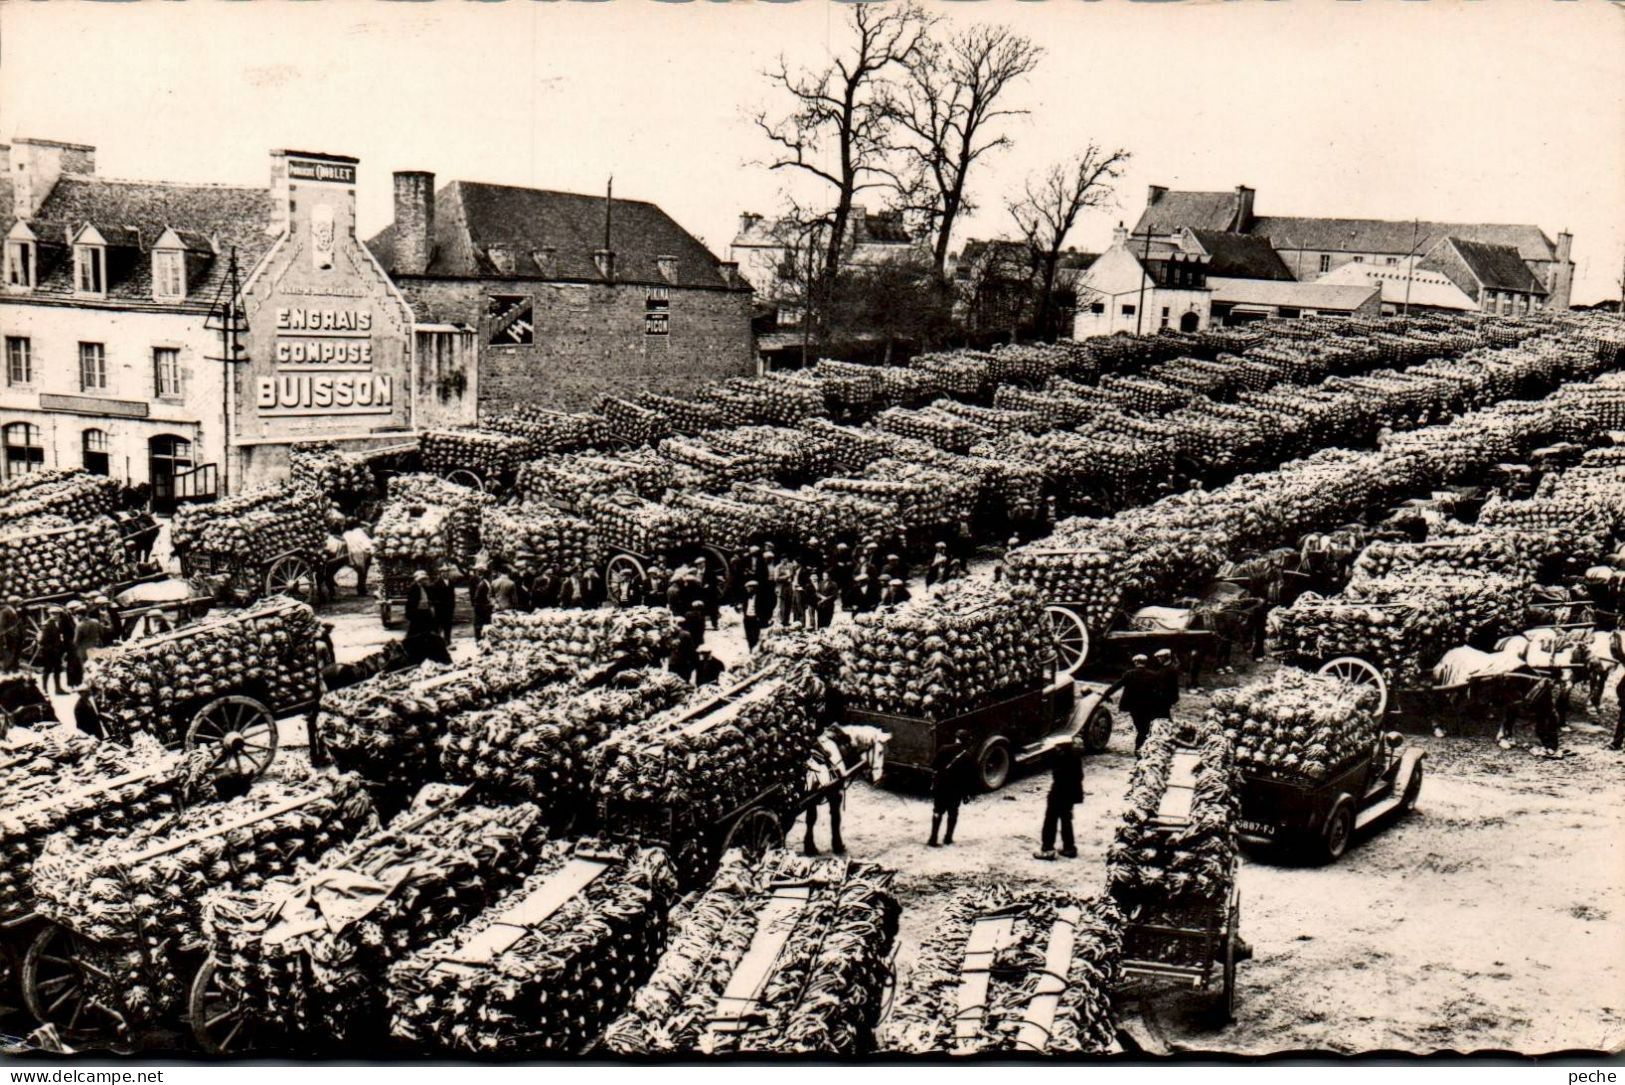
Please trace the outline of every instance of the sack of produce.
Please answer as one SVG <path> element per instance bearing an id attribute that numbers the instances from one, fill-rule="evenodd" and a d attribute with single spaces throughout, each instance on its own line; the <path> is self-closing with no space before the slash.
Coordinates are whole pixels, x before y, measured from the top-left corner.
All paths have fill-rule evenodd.
<path id="1" fill-rule="evenodd" d="M 554 566 L 563 571 L 601 567 L 604 559 L 604 550 L 592 525 L 583 519 L 530 506 L 490 507 L 482 511 L 481 536 L 491 557 L 504 562 L 513 573 L 540 573 Z"/>
<path id="2" fill-rule="evenodd" d="M 808 666 L 792 666 L 760 672 L 717 692 L 700 692 L 691 702 L 646 719 L 630 722 L 599 746 L 593 775 L 602 826 L 613 835 L 636 835 L 668 842 L 684 884 L 693 884 L 705 875 L 713 858 L 705 852 L 704 835 L 723 818 L 775 787 L 787 794 L 799 793 L 807 758 L 822 727 L 824 686 Z"/>
<path id="3" fill-rule="evenodd" d="M 1369 752 L 1378 735 L 1369 701 L 1359 688 L 1334 677 L 1313 674 L 1291 667 L 1281 667 L 1268 678 L 1254 680 L 1242 686 L 1214 691 L 1207 720 L 1224 729 L 1234 742 L 1236 767 L 1242 774 L 1314 782 L 1326 779 L 1354 759 Z"/>
<path id="4" fill-rule="evenodd" d="M 495 800 L 533 802 L 542 811 L 545 825 L 566 825 L 592 804 L 593 749 L 613 732 L 677 705 L 693 693 L 693 687 L 677 675 L 651 669 L 622 672 L 608 685 L 568 684 L 549 688 L 482 710 L 452 716 L 440 741 L 441 764 L 445 779 L 477 785 L 481 795 Z"/>
<path id="5" fill-rule="evenodd" d="M 705 893 L 676 917 L 669 943 L 650 977 L 604 1034 L 603 1046 L 614 1055 L 793 1053 L 850 1056 L 871 1053 L 900 913 L 889 870 L 840 858 L 808 858 L 773 849 L 753 863 L 740 851 L 730 853 Z"/>
<path id="6" fill-rule="evenodd" d="M 547 845 L 538 857 L 534 874 L 457 931 L 395 963 L 388 971 L 386 994 L 394 1037 L 413 1047 L 450 1053 L 529 1057 L 579 1054 L 600 1035 L 649 976 L 668 941 L 668 912 L 677 898 L 677 885 L 664 851 L 589 839 Z"/>
<path id="7" fill-rule="evenodd" d="M 84 975 L 90 996 L 116 1017 L 126 1035 L 176 1010 L 192 977 L 182 974 L 182 949 L 202 939 L 202 900 L 209 889 L 253 890 L 377 825 L 371 802 L 355 776 L 316 772 L 300 779 L 263 779 L 249 794 L 229 801 L 192 806 L 173 818 L 142 824 L 127 834 L 85 842 L 62 834 L 52 838 L 35 864 L 32 882 L 41 916 L 81 936 L 79 952 L 87 957 Z"/>
<path id="8" fill-rule="evenodd" d="M 277 596 L 240 611 L 232 612 L 162 634 L 106 648 L 86 665 L 85 693 L 93 699 L 107 737 L 118 740 L 137 732 L 150 732 L 168 747 L 182 744 L 196 711 L 213 698 L 246 692 L 263 699 L 273 713 L 312 703 L 321 695 L 319 626 L 310 606 Z"/>
<path id="9" fill-rule="evenodd" d="M 1048 620 L 1034 590 L 1025 586 L 1003 587 L 979 582 L 953 581 L 938 592 L 891 609 L 857 615 L 846 637 L 840 689 L 849 706 L 938 720 L 968 712 L 1005 693 L 1027 689 L 1046 680 L 1054 664 Z"/>
<path id="10" fill-rule="evenodd" d="M 387 1039 L 388 1015 L 382 986 L 390 964 L 448 934 L 480 914 L 529 872 L 542 837 L 536 807 L 476 805 L 463 799 L 464 789 L 431 783 L 387 827 L 327 852 L 291 876 L 275 877 L 256 890 L 215 889 L 203 899 L 203 927 L 219 983 L 237 1012 L 247 1016 L 252 1046 L 258 1051 L 296 1048 L 302 1054 L 358 1043 L 379 1044 Z"/>
<path id="11" fill-rule="evenodd" d="M 1104 1054 L 1113 1048 L 1116 1032 L 1110 999 L 1120 980 L 1122 917 L 1109 899 L 996 884 L 958 891 L 923 941 L 918 961 L 881 1030 L 882 1047 L 917 1055 L 1004 1052 L 1055 1054 Z"/>

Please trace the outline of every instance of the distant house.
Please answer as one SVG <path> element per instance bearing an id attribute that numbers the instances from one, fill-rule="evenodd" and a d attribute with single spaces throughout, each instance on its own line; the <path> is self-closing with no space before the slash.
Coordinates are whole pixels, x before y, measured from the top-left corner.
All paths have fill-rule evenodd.
<path id="1" fill-rule="evenodd" d="M 969 332 L 1017 330 L 1032 322 L 1038 274 L 1032 252 L 1024 241 L 1008 239 L 977 240 L 968 240 L 960 253 L 953 258 L 951 276 L 955 291 L 954 314 L 959 324 Z M 1070 327 L 1076 303 L 1076 283 L 1099 255 L 1068 249 L 1060 254 L 1051 308 L 1061 327 Z"/>
<path id="2" fill-rule="evenodd" d="M 1382 316 L 1392 316 L 1404 313 L 1447 312 L 1470 312 L 1479 309 L 1478 301 L 1462 291 L 1445 273 L 1415 267 L 1415 260 L 1396 266 L 1350 263 L 1316 280 L 1320 285 L 1375 286 L 1379 289 Z"/>
<path id="3" fill-rule="evenodd" d="M 1546 305 L 1549 293 L 1521 258 L 1518 250 L 1510 246 L 1480 243 L 1453 236 L 1441 240 L 1418 265 L 1422 270 L 1441 272 L 1474 301 L 1482 312 L 1506 315 L 1525 315 Z"/>
<path id="4" fill-rule="evenodd" d="M 449 349 L 476 352 L 479 411 L 485 414 L 531 403 L 567 411 L 595 407 L 603 397 L 644 390 L 683 392 L 704 381 L 755 372 L 750 289 L 732 263 L 724 263 L 655 204 L 641 201 L 457 180 L 436 189 L 434 174 L 416 171 L 395 173 L 394 222 L 366 243 L 411 303 L 420 321 L 445 327 Z"/>
<path id="5" fill-rule="evenodd" d="M 1246 186 L 1219 192 L 1174 191 L 1154 184 L 1148 189 L 1147 204 L 1131 234 L 1172 241 L 1182 228 L 1262 238 L 1273 247 L 1295 280 L 1311 282 L 1352 262 L 1394 268 L 1415 257 L 1432 252 L 1446 238 L 1453 237 L 1473 244 L 1512 247 L 1546 294 L 1548 306 L 1567 308 L 1573 280 L 1572 235 L 1563 230 L 1553 242 L 1538 226 L 1524 224 L 1449 223 L 1340 218 L 1255 215 L 1254 190 Z"/>
<path id="6" fill-rule="evenodd" d="M 1077 279 L 1073 337 L 1079 339 L 1118 333 L 1153 333 L 1166 327 L 1189 332 L 1207 327 L 1211 318 L 1211 290 L 1206 272 L 1212 256 L 1177 242 L 1129 238 L 1127 231 L 1119 226 L 1112 244 Z"/>

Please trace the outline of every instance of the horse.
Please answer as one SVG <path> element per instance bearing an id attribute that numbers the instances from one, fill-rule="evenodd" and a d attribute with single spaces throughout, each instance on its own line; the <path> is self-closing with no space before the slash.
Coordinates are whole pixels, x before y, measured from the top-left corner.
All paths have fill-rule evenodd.
<path id="1" fill-rule="evenodd" d="M 845 851 L 841 836 L 841 817 L 845 787 L 859 771 L 866 771 L 871 783 L 879 783 L 883 774 L 889 734 L 878 728 L 860 725 L 843 724 L 829 726 L 819 738 L 808 758 L 806 769 L 806 791 L 814 797 L 806 808 L 804 851 L 809 856 L 818 854 L 814 834 L 819 804 L 827 804 L 829 808 L 831 852 L 838 855 Z"/>

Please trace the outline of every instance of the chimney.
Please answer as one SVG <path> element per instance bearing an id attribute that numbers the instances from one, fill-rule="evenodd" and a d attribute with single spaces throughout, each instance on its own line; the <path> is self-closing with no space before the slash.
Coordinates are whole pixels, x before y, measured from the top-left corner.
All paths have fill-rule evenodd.
<path id="1" fill-rule="evenodd" d="M 1155 185 L 1148 186 L 1147 207 L 1155 205 L 1167 194 L 1168 190 L 1165 186 Z"/>
<path id="2" fill-rule="evenodd" d="M 1565 230 L 1557 234 L 1555 249 L 1554 260 L 1560 264 L 1566 263 L 1571 260 L 1572 245 L 1573 237 L 1569 231 Z"/>
<path id="3" fill-rule="evenodd" d="M 1237 212 L 1236 219 L 1231 228 L 1232 232 L 1246 232 L 1253 221 L 1254 190 L 1244 185 L 1238 185 L 1235 190 L 1237 201 Z"/>
<path id="4" fill-rule="evenodd" d="M 1121 220 L 1113 230 L 1113 245 L 1126 245 L 1128 241 L 1129 232 Z"/>
<path id="5" fill-rule="evenodd" d="M 607 280 L 613 280 L 615 268 L 615 255 L 613 251 L 606 249 L 599 249 L 594 251 L 593 258 L 598 271 L 601 277 Z"/>
<path id="6" fill-rule="evenodd" d="M 726 285 L 733 287 L 741 285 L 741 279 L 739 273 L 739 263 L 731 261 L 719 262 L 719 270 Z"/>
<path id="7" fill-rule="evenodd" d="M 739 226 L 739 234 L 746 235 L 753 231 L 756 226 L 761 222 L 762 218 L 760 214 L 749 211 L 740 213 Z"/>
<path id="8" fill-rule="evenodd" d="M 21 139 L 15 140 L 9 151 L 7 168 L 14 190 L 13 214 L 16 218 L 27 219 L 36 214 L 62 175 L 68 173 L 95 174 L 95 147 L 51 140 Z"/>
<path id="9" fill-rule="evenodd" d="M 412 276 L 424 274 L 432 260 L 435 231 L 434 173 L 426 171 L 395 171 L 394 176 L 394 209 L 395 247 L 393 272 Z"/>

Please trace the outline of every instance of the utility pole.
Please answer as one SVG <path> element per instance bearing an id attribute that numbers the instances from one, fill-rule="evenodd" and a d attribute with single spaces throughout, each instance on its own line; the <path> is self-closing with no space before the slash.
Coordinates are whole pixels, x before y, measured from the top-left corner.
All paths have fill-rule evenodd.
<path id="1" fill-rule="evenodd" d="M 1402 327 L 1408 330 L 1408 315 L 1412 283 L 1414 276 L 1414 257 L 1418 244 L 1419 220 L 1413 219 L 1413 235 L 1412 244 L 1406 258 L 1407 269 L 1406 274 L 1406 286 L 1402 320 Z"/>
<path id="2" fill-rule="evenodd" d="M 611 238 L 612 220 L 613 178 L 611 174 L 607 183 L 604 213 L 604 230 L 603 249 L 607 252 L 612 252 Z"/>
<path id="3" fill-rule="evenodd" d="M 1148 263 L 1151 233 L 1148 225 L 1145 235 L 1141 264 L 1142 274 L 1140 282 L 1139 298 L 1136 307 L 1136 335 L 1141 334 L 1146 284 L 1150 271 Z"/>
<path id="4" fill-rule="evenodd" d="M 227 275 L 204 326 L 215 326 L 221 334 L 222 391 L 222 462 L 219 474 L 219 497 L 228 496 L 230 492 L 231 428 L 235 374 L 233 366 L 242 361 L 239 334 L 249 329 L 240 305 L 241 282 L 235 246 L 229 250 Z"/>

